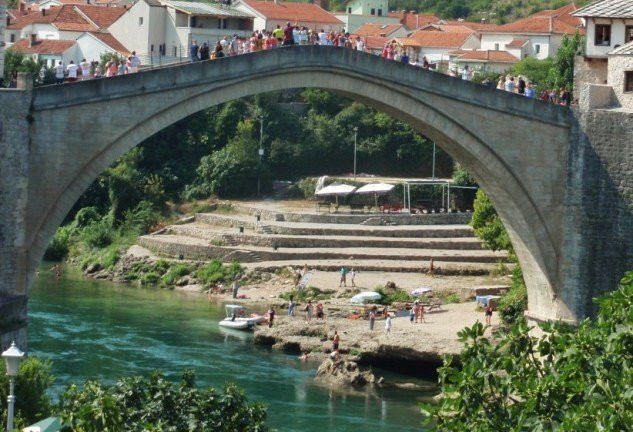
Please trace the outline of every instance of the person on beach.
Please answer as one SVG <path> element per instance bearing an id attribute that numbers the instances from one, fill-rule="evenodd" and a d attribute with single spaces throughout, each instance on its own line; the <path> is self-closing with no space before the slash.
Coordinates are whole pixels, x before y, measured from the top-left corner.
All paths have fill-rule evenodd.
<path id="1" fill-rule="evenodd" d="M 369 327 L 370 331 L 373 331 L 376 317 L 376 306 L 374 306 L 369 312 Z"/>
<path id="2" fill-rule="evenodd" d="M 409 312 L 409 317 L 410 321 L 413 325 L 414 322 L 415 316 L 415 306 L 412 306 Z"/>
<path id="3" fill-rule="evenodd" d="M 61 276 L 61 270 L 59 264 L 55 264 L 50 270 L 55 272 L 56 279 L 59 279 Z"/>
<path id="4" fill-rule="evenodd" d="M 316 318 L 319 319 L 323 320 L 324 318 L 324 312 L 322 303 L 319 302 L 316 306 Z"/>
<path id="5" fill-rule="evenodd" d="M 275 311 L 272 305 L 268 311 L 268 327 L 271 328 L 273 327 L 273 323 L 275 315 Z"/>
<path id="6" fill-rule="evenodd" d="M 311 321 L 313 310 L 313 306 L 310 299 L 308 302 L 305 307 L 304 310 L 306 313 L 306 321 Z"/>
<path id="7" fill-rule="evenodd" d="M 389 335 L 392 327 L 392 323 L 391 314 L 388 314 L 386 319 L 385 326 L 386 335 Z"/>
<path id="8" fill-rule="evenodd" d="M 414 323 L 417 323 L 420 317 L 420 305 L 418 300 L 417 299 L 414 303 L 413 309 L 414 311 Z"/>
<path id="9" fill-rule="evenodd" d="M 301 356 L 299 358 L 302 362 L 306 362 L 308 359 L 308 352 L 306 351 L 304 352 L 303 352 Z"/>
<path id="10" fill-rule="evenodd" d="M 491 320 L 492 314 L 493 313 L 492 308 L 490 304 L 490 302 L 488 302 L 488 303 L 485 310 L 485 321 L 487 325 L 489 325 L 491 324 Z"/>
<path id="11" fill-rule="evenodd" d="M 232 298 L 235 299 L 237 298 L 238 293 L 238 289 L 239 289 L 237 280 L 234 280 L 232 286 Z"/>
<path id="12" fill-rule="evenodd" d="M 352 268 L 350 273 L 350 277 L 351 285 L 352 287 L 356 287 L 355 282 L 355 280 L 356 272 L 354 268 Z"/>
<path id="13" fill-rule="evenodd" d="M 295 304 L 293 295 L 290 295 L 289 299 L 289 303 L 288 312 L 289 316 L 294 316 Z"/>
<path id="14" fill-rule="evenodd" d="M 342 266 L 340 270 L 340 280 L 339 287 L 344 286 L 346 287 L 346 276 L 348 272 L 348 269 L 344 266 Z"/>
<path id="15" fill-rule="evenodd" d="M 423 304 L 420 304 L 420 316 L 421 322 L 426 322 L 425 319 L 425 309 Z"/>
<path id="16" fill-rule="evenodd" d="M 333 351 L 338 351 L 339 347 L 340 338 L 338 333 L 335 329 L 333 340 Z"/>

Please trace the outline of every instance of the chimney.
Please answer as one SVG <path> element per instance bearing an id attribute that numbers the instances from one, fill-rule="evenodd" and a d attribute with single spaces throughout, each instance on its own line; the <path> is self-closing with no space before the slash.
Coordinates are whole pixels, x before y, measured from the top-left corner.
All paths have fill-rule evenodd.
<path id="1" fill-rule="evenodd" d="M 29 41 L 29 47 L 33 47 L 36 43 L 37 39 L 37 34 L 30 34 Z"/>
<path id="2" fill-rule="evenodd" d="M 41 15 L 44 16 L 46 15 L 46 9 L 44 8 L 42 9 L 41 10 Z"/>

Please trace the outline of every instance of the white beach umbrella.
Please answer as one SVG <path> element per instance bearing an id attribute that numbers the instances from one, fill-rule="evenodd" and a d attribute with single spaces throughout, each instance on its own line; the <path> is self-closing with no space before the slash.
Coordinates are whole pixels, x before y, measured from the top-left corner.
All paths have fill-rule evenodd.
<path id="1" fill-rule="evenodd" d="M 394 189 L 395 185 L 383 183 L 369 183 L 357 189 L 355 193 L 359 194 L 370 193 L 374 193 L 375 202 L 375 206 L 378 207 L 378 203 L 377 199 L 378 195 L 388 194 Z"/>
<path id="2" fill-rule="evenodd" d="M 411 295 L 415 297 L 422 295 L 428 294 L 432 292 L 433 291 L 432 288 L 428 287 L 418 287 L 411 292 Z"/>
<path id="3" fill-rule="evenodd" d="M 382 296 L 377 292 L 369 291 L 365 291 L 367 292 L 362 292 L 352 297 L 350 300 L 353 303 L 363 303 L 367 301 L 375 301 L 380 300 Z"/>
<path id="4" fill-rule="evenodd" d="M 335 196 L 336 200 L 336 204 L 338 205 L 338 196 L 346 196 L 350 194 L 356 190 L 356 187 L 350 185 L 339 183 L 334 183 L 327 186 L 315 193 L 316 196 Z"/>

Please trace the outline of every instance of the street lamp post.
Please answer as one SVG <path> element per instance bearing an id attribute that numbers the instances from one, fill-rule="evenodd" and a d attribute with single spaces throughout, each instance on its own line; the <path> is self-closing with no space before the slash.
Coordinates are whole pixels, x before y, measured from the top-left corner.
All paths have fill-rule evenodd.
<path id="1" fill-rule="evenodd" d="M 260 197 L 260 187 L 261 167 L 262 159 L 264 154 L 263 143 L 264 120 L 264 116 L 260 116 L 260 144 L 258 152 L 259 156 L 258 174 L 257 185 L 257 197 Z"/>
<path id="2" fill-rule="evenodd" d="M 2 357 L 5 359 L 6 369 L 6 374 L 8 375 L 10 384 L 9 395 L 7 399 L 8 404 L 7 423 L 7 432 L 13 432 L 14 408 L 15 402 L 14 389 L 15 379 L 18 374 L 20 363 L 24 354 L 15 344 L 13 341 L 11 345 L 7 350 L 2 353 Z"/>
<path id="3" fill-rule="evenodd" d="M 353 171 L 353 176 L 354 180 L 356 180 L 357 162 L 357 137 L 358 127 L 355 126 L 353 129 L 354 133 L 354 152 Z"/>
<path id="4" fill-rule="evenodd" d="M 436 145 L 434 141 L 433 143 L 433 147 L 432 164 L 432 179 L 435 180 L 435 171 L 436 153 Z"/>

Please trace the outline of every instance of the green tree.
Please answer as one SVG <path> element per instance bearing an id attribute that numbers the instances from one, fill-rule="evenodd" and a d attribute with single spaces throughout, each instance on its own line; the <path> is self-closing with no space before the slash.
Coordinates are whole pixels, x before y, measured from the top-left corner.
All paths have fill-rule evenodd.
<path id="1" fill-rule="evenodd" d="M 492 203 L 483 190 L 479 189 L 476 194 L 474 205 L 474 212 L 470 223 L 474 230 L 476 236 L 480 238 L 483 242 L 485 248 L 493 250 L 506 250 L 511 251 L 513 250 L 511 242 L 506 230 Z"/>
<path id="2" fill-rule="evenodd" d="M 569 91 L 573 91 L 574 61 L 575 57 L 582 44 L 582 39 L 578 31 L 570 38 L 566 35 L 564 35 L 556 55 L 554 58 L 552 67 L 550 71 L 551 72 L 550 81 L 555 88 L 565 88 Z"/>
<path id="3" fill-rule="evenodd" d="M 551 81 L 551 71 L 554 62 L 552 58 L 548 58 L 541 60 L 532 57 L 528 57 L 514 64 L 510 70 L 510 74 L 515 76 L 519 75 L 527 77 L 529 81 L 537 85 L 541 89 L 551 88 L 553 84 Z"/>
<path id="4" fill-rule="evenodd" d="M 18 52 L 12 49 L 8 49 L 5 51 L 4 66 L 4 73 L 3 80 L 8 84 L 18 72 L 24 72 L 31 73 L 36 84 L 38 84 L 41 80 L 40 73 L 44 67 L 44 62 L 40 61 L 37 61 L 30 57 L 26 57 L 23 53 Z"/>
<path id="5" fill-rule="evenodd" d="M 201 389 L 196 386 L 194 372 L 187 370 L 183 374 L 181 383 L 177 386 L 170 382 L 160 372 L 154 372 L 147 381 L 141 377 L 133 377 L 122 379 L 113 386 L 106 386 L 94 380 L 87 380 L 82 389 L 72 384 L 62 395 L 58 409 L 65 423 L 64 431 L 97 432 L 140 431 L 203 431 L 232 432 L 236 431 L 251 432 L 264 432 L 268 430 L 265 424 L 266 414 L 264 406 L 259 403 L 249 404 L 244 393 L 234 385 L 228 384 L 220 394 L 212 388 Z"/>
<path id="6" fill-rule="evenodd" d="M 54 379 L 51 373 L 51 362 L 33 357 L 29 357 L 21 362 L 17 378 L 15 391 L 17 395 L 15 409 L 16 425 L 26 426 L 50 416 L 52 407 L 50 398 L 47 392 Z M 7 391 L 9 386 L 6 374 L 4 360 L 0 364 L 0 400 L 4 402 L 0 404 L 0 429 L 6 430 L 6 409 Z"/>
<path id="7" fill-rule="evenodd" d="M 480 322 L 457 333 L 463 345 L 458 364 L 455 358 L 447 357 L 439 371 L 439 379 L 442 389 L 442 397 L 437 405 L 427 404 L 422 407 L 435 430 L 484 432 L 495 431 L 633 431 L 633 271 L 624 275 L 618 290 L 598 300 L 600 309 L 596 320 L 585 319 L 577 327 L 555 322 L 541 325 L 542 335 L 538 337 L 530 335 L 528 326 L 523 321 L 513 325 L 507 333 L 489 337 L 485 336 L 485 328 Z"/>

